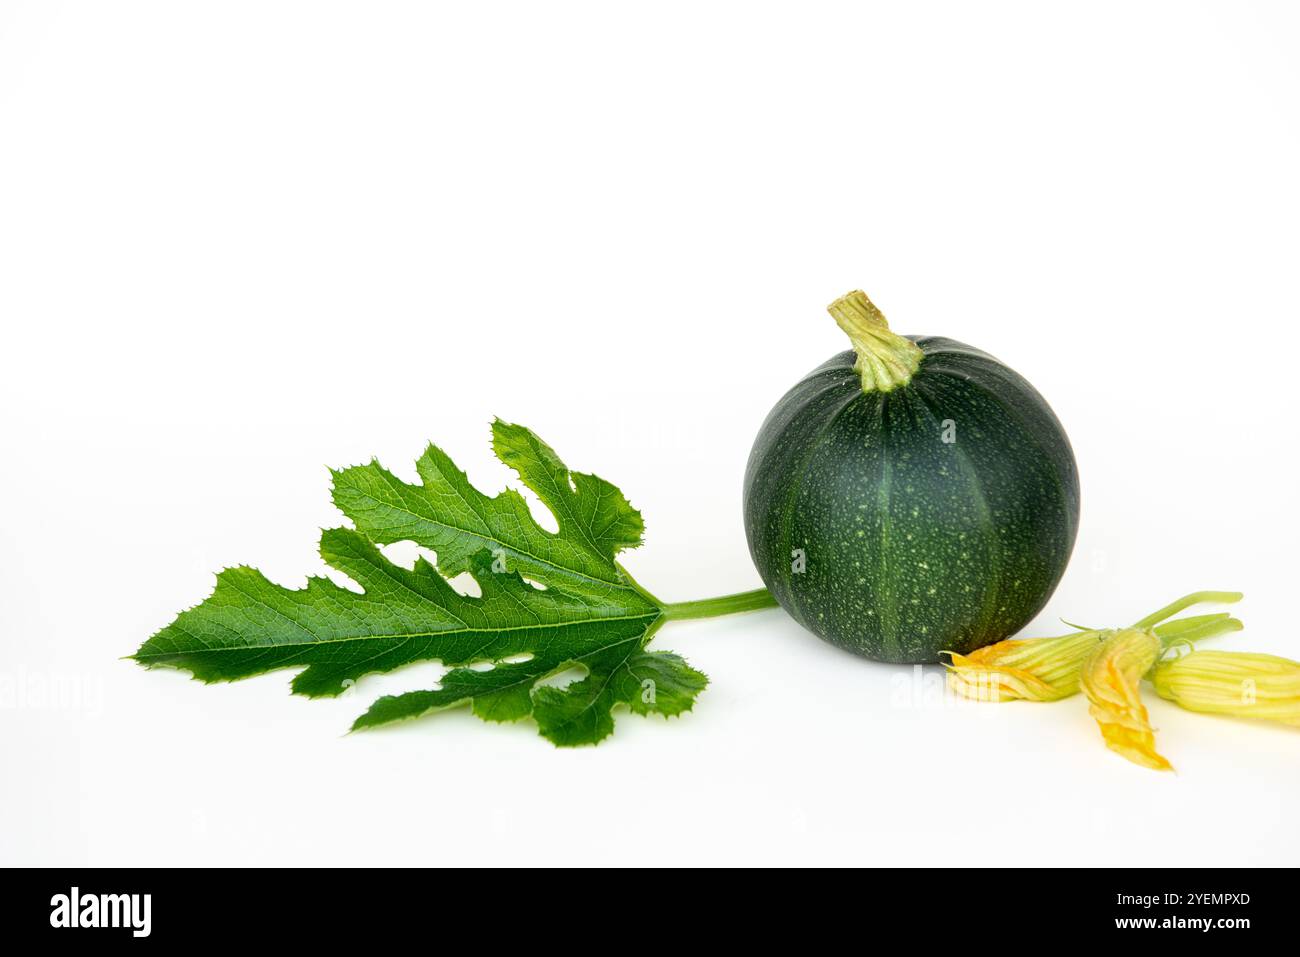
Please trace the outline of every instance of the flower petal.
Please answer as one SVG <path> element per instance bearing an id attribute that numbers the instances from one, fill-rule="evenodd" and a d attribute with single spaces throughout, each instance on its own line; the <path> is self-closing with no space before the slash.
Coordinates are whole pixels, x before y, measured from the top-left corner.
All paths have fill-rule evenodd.
<path id="1" fill-rule="evenodd" d="M 1158 664 L 1152 676 L 1153 685 L 1160 695 L 1190 710 L 1275 721 L 1300 726 L 1300 662 L 1272 655 L 1236 652 L 1192 651 L 1184 656 Z"/>
<path id="2" fill-rule="evenodd" d="M 1055 638 L 1006 640 L 979 649 L 968 655 L 949 653 L 947 682 L 950 689 L 966 697 L 984 701 L 1006 701 L 1013 700 L 1052 701 L 1067 697 L 1078 692 L 1078 673 L 1087 656 L 1109 632 L 1084 631 Z"/>
<path id="3" fill-rule="evenodd" d="M 1139 685 L 1143 675 L 1149 670 L 1161 652 L 1161 641 L 1150 632 L 1133 629 L 1125 629 L 1113 634 L 1092 651 L 1083 665 L 1080 684 L 1090 703 L 1090 712 L 1097 721 L 1107 746 L 1132 762 L 1158 770 L 1172 770 L 1170 763 L 1156 751 L 1154 733 L 1149 723 L 1147 712 L 1140 698 Z"/>

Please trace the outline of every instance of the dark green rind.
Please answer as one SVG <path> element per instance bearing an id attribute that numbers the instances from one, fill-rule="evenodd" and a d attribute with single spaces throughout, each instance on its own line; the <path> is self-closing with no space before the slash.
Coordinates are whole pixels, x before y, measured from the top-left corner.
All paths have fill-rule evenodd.
<path id="1" fill-rule="evenodd" d="M 1046 402 L 1029 383 L 985 353 L 949 339 L 912 336 L 926 355 L 910 384 L 889 393 L 862 393 L 852 350 L 837 355 L 804 378 L 772 409 L 752 449 L 745 481 L 745 523 L 751 554 L 769 590 L 793 617 L 820 637 L 865 657 L 892 662 L 937 662 L 941 651 L 967 652 L 1017 633 L 1044 605 L 1062 576 L 1076 537 L 1079 508 L 1078 471 L 1067 436 Z M 956 442 L 942 442 L 945 420 L 955 423 Z M 792 571 L 793 550 L 803 549 L 805 571 Z"/>

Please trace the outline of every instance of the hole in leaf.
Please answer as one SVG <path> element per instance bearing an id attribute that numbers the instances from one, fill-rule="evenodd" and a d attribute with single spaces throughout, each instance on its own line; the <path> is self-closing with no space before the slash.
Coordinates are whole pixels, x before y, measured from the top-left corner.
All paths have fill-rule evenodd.
<path id="1" fill-rule="evenodd" d="M 448 584 L 458 593 L 466 597 L 481 598 L 482 590 L 478 581 L 468 572 L 463 572 L 448 579 Z"/>
<path id="2" fill-rule="evenodd" d="M 524 488 L 518 490 L 528 506 L 532 518 L 544 530 L 552 534 L 557 534 L 559 530 L 558 521 L 552 513 L 530 489 Z"/>
<path id="3" fill-rule="evenodd" d="M 576 664 L 560 672 L 544 678 L 535 685 L 539 687 L 550 687 L 562 690 L 575 682 L 583 679 L 589 674 L 589 670 L 584 666 Z"/>
<path id="4" fill-rule="evenodd" d="M 540 591 L 546 591 L 547 587 L 545 584 L 528 578 L 523 578 L 523 581 L 527 584 Z"/>
<path id="5" fill-rule="evenodd" d="M 331 567 L 326 567 L 324 571 L 325 577 L 336 585 L 347 590 L 357 594 L 364 594 L 364 589 L 354 580 L 342 572 Z"/>
<path id="6" fill-rule="evenodd" d="M 379 550 L 392 563 L 408 570 L 413 569 L 418 558 L 423 558 L 431 565 L 436 567 L 437 558 L 436 553 L 409 540 L 404 540 L 395 543 L 378 545 Z"/>
<path id="7" fill-rule="evenodd" d="M 515 655 L 509 656 L 493 661 L 486 660 L 473 662 L 463 667 L 476 672 L 486 672 L 494 670 L 498 666 L 528 662 L 535 656 L 531 653 L 522 653 Z"/>

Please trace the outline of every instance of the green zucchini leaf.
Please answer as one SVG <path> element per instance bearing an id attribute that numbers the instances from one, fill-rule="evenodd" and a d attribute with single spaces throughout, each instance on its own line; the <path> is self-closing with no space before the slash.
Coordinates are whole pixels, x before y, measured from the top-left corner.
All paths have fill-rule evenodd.
<path id="1" fill-rule="evenodd" d="M 235 680 L 282 668 L 299 668 L 291 690 L 310 697 L 337 695 L 365 675 L 436 659 L 450 668 L 435 689 L 380 698 L 352 726 L 367 728 L 467 703 L 481 719 L 507 722 L 532 716 L 544 736 L 560 746 L 594 744 L 612 733 L 615 707 L 669 716 L 687 712 L 708 680 L 676 655 L 644 649 L 664 617 L 664 606 L 633 581 L 615 560 L 620 551 L 641 544 L 643 519 L 616 487 L 597 477 L 569 471 L 553 450 L 525 428 L 498 421 L 492 427 L 494 451 L 555 516 L 559 531 L 551 533 L 535 522 L 522 495 L 511 488 L 491 497 L 476 490 L 445 453 L 431 445 L 417 463 L 421 484 L 406 484 L 376 463 L 334 472 L 333 500 L 357 528 L 325 530 L 319 547 L 324 561 L 360 586 L 360 593 L 316 576 L 300 591 L 275 585 L 253 568 L 239 567 L 220 572 L 214 594 L 147 640 L 133 657 L 143 665 L 182 667 L 204 682 Z M 377 545 L 409 540 L 436 552 L 436 567 L 421 557 L 410 570 L 390 561 Z M 480 595 L 461 594 L 447 580 L 465 572 L 474 578 Z M 584 676 L 563 687 L 540 685 L 545 678 L 576 669 Z"/>

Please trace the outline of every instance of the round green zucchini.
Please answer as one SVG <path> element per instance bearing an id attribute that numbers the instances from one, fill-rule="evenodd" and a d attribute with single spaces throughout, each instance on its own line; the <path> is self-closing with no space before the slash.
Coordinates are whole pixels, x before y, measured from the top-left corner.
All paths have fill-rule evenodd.
<path id="1" fill-rule="evenodd" d="M 751 453 L 744 484 L 745 524 L 750 553 L 767 587 L 785 610 L 817 636 L 857 654 L 887 662 L 932 663 L 946 650 L 964 654 L 1017 633 L 1044 606 L 1064 572 L 1077 533 L 1079 506 L 1078 470 L 1066 433 L 1045 400 L 1024 378 L 982 351 L 944 337 L 899 337 L 862 292 L 853 292 L 829 308 L 855 346 L 811 371 L 778 402 L 762 426 Z"/>

